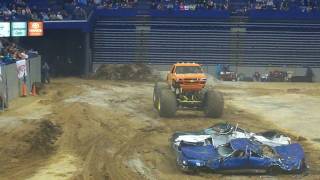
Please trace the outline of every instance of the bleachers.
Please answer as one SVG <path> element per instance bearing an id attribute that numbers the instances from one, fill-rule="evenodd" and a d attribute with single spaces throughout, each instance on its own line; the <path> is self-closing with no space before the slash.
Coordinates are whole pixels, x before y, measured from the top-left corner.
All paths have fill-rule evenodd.
<path id="1" fill-rule="evenodd" d="M 238 23 L 223 21 L 201 20 L 203 21 L 171 19 L 162 19 L 145 21 L 139 20 L 115 20 L 107 18 L 98 21 L 93 34 L 93 63 L 122 63 L 143 62 L 155 64 L 170 64 L 174 62 L 182 60 L 187 61 L 198 61 L 204 64 L 238 64 L 250 66 L 285 66 L 289 65 L 296 66 L 306 66 L 319 67 L 320 51 L 320 24 L 282 23 L 256 23 L 252 22 Z"/>

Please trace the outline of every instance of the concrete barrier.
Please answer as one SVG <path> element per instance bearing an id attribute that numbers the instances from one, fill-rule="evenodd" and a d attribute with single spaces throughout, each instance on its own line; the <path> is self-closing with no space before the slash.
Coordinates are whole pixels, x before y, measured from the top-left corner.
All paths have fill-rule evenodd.
<path id="1" fill-rule="evenodd" d="M 21 96 L 21 89 L 23 82 L 23 77 L 22 79 L 18 79 L 17 66 L 14 62 L 14 64 L 3 65 L 0 67 L 1 69 L 0 90 L 0 95 L 3 100 L 4 98 L 4 102 L 7 104 L 13 99 L 18 97 Z M 33 83 L 37 82 L 41 82 L 41 56 L 36 56 L 38 57 L 29 58 L 26 63 L 27 69 L 26 84 L 28 93 L 31 92 L 32 86 Z M 2 106 L 0 103 L 0 107 Z"/>

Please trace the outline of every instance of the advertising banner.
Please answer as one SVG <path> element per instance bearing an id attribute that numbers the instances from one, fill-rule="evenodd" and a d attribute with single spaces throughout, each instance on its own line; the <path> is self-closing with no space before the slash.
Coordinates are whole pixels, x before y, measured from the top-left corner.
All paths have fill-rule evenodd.
<path id="1" fill-rule="evenodd" d="M 11 25 L 11 36 L 14 37 L 19 37 L 26 36 L 27 34 L 27 23 L 25 22 L 12 22 Z"/>
<path id="2" fill-rule="evenodd" d="M 28 36 L 43 36 L 43 22 L 29 22 L 28 25 Z"/>
<path id="3" fill-rule="evenodd" d="M 10 22 L 0 22 L 0 37 L 10 37 Z"/>

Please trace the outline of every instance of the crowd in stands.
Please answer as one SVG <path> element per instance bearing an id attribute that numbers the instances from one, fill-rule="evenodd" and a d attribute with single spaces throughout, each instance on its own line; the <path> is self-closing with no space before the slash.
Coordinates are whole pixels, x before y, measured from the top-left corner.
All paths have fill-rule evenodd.
<path id="1" fill-rule="evenodd" d="M 251 0 L 249 4 L 249 9 L 254 9 L 258 10 L 265 9 L 269 9 L 278 10 L 287 11 L 291 9 L 295 9 L 300 10 L 304 12 L 308 12 L 312 10 L 319 10 L 320 0 Z"/>
<path id="2" fill-rule="evenodd" d="M 23 20 L 38 20 L 47 21 L 70 20 L 80 20 L 87 19 L 90 11 L 94 8 L 102 8 L 109 9 L 128 8 L 132 8 L 137 4 L 138 0 L 61 0 L 51 1 L 51 3 L 39 6 L 33 3 L 29 0 L 4 0 L 0 2 L 0 20 L 8 21 Z"/>
<path id="3" fill-rule="evenodd" d="M 104 9 L 133 8 L 137 6 L 138 0 L 67 0 L 41 1 L 48 3 L 43 5 L 38 5 L 35 0 L 2 0 L 0 3 L 0 21 L 31 20 L 53 21 L 64 20 L 80 20 L 87 19 L 89 13 L 93 8 Z M 261 10 L 268 9 L 286 11 L 291 10 L 295 10 L 304 12 L 308 12 L 316 10 L 320 10 L 320 0 L 232 0 L 158 0 L 151 0 L 151 9 L 162 10 L 194 11 L 197 10 L 210 10 L 214 9 L 219 10 L 238 11 L 245 13 L 249 10 Z"/>
<path id="4" fill-rule="evenodd" d="M 216 9 L 241 11 L 245 12 L 252 9 L 258 10 L 269 9 L 285 11 L 292 10 L 292 9 L 297 10 L 304 12 L 309 12 L 313 10 L 320 10 L 320 0 L 238 0 L 234 1 L 228 0 L 152 0 L 151 8 L 159 10 L 172 10 L 189 11 L 205 9 Z"/>
<path id="5" fill-rule="evenodd" d="M 31 56 L 37 54 L 37 52 L 32 50 L 29 50 L 27 51 L 23 49 L 18 47 L 15 43 L 8 41 L 9 40 L 0 39 L 0 64 L 9 64 L 14 63 L 19 60 L 28 59 L 31 54 Z"/>
<path id="6" fill-rule="evenodd" d="M 224 9 L 224 10 L 228 9 L 228 0 L 152 0 L 152 4 L 151 7 L 152 9 L 163 10 L 177 10 L 186 11 L 190 10 L 191 11 L 205 9 Z"/>
<path id="7" fill-rule="evenodd" d="M 87 19 L 90 8 L 91 8 L 90 3 L 85 3 L 84 0 L 80 1 L 75 0 L 65 1 L 56 1 L 50 4 L 39 6 L 35 4 L 30 3 L 29 0 L 5 0 L 0 2 L 0 20 L 6 21 L 25 20 L 41 20 L 45 21 L 68 20 L 78 20 Z"/>
<path id="8" fill-rule="evenodd" d="M 93 0 L 93 5 L 97 7 L 99 9 L 110 9 L 127 8 L 133 8 L 137 4 L 138 0 Z"/>

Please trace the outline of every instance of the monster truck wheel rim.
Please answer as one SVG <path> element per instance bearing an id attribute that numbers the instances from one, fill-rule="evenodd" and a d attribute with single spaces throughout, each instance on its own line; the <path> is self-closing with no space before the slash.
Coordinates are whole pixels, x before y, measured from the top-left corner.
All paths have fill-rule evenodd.
<path id="1" fill-rule="evenodd" d="M 156 100 L 156 96 L 154 92 L 153 97 L 153 102 L 157 101 Z"/>
<path id="2" fill-rule="evenodd" d="M 157 106 L 159 112 L 161 108 L 160 98 L 158 99 L 158 103 Z"/>

